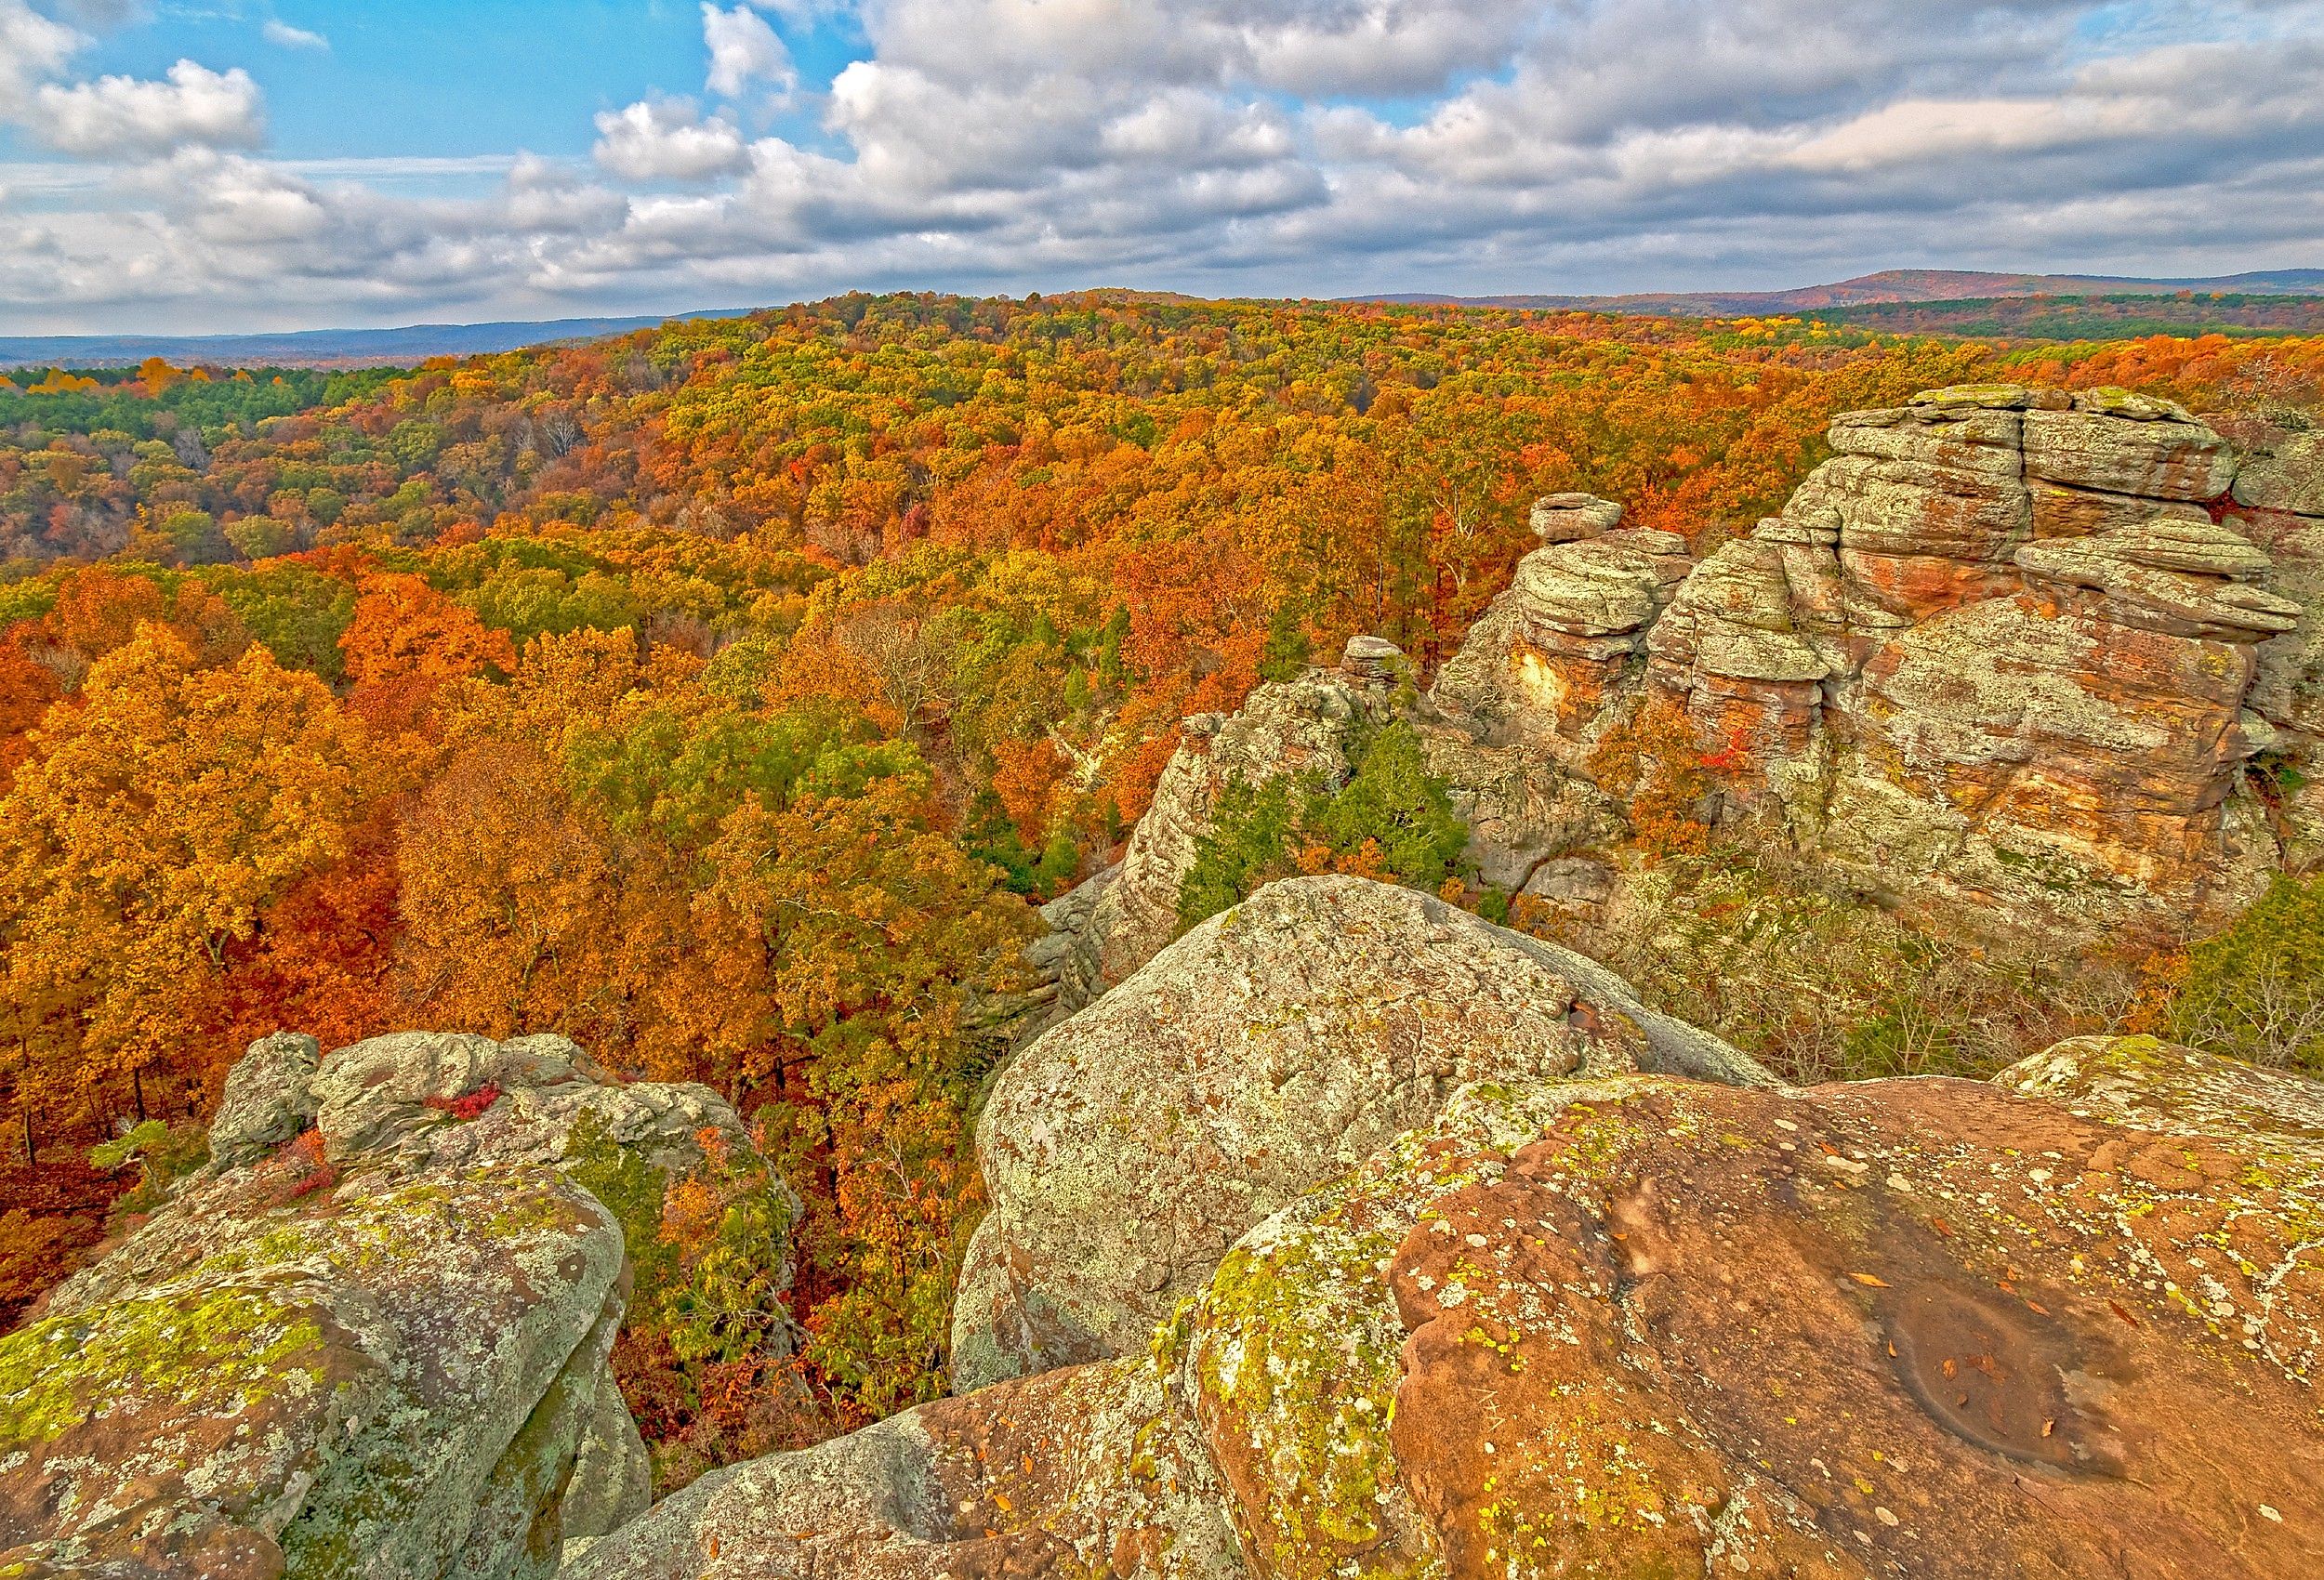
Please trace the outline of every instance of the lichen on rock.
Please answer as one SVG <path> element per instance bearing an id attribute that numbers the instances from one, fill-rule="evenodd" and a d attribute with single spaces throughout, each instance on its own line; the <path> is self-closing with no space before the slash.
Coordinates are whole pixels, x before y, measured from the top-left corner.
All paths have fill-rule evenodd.
<path id="1" fill-rule="evenodd" d="M 993 1205 L 969 1250 L 954 1326 L 954 1376 L 964 1386 L 1135 1350 L 1181 1297 L 1197 1291 L 1243 1231 L 1433 1113 L 1464 1083 L 1645 1067 L 1744 1080 L 1767 1078 L 1749 1059 L 1716 1039 L 1644 1008 L 1615 977 L 1580 957 L 1496 927 L 1430 896 L 1354 877 L 1280 881 L 1181 939 L 1129 981 L 1026 1048 L 998 1077 L 979 1126 L 979 1158 Z"/>
<path id="2" fill-rule="evenodd" d="M 623 1232 L 611 1212 L 558 1167 L 574 1135 L 586 1128 L 651 1172 L 683 1168 L 701 1156 L 698 1129 L 742 1130 L 731 1109 L 702 1088 L 613 1086 L 565 1040 L 403 1034 L 317 1056 L 310 1038 L 265 1038 L 231 1073 L 207 1167 L 103 1258 L 52 1292 L 38 1321 L 0 1340 L 0 1573 L 128 1573 L 218 1580 L 352 1574 L 508 1579 L 554 1573 L 567 1535 L 599 1536 L 643 1510 L 648 1491 L 641 1443 L 605 1367 L 630 1288 Z"/>

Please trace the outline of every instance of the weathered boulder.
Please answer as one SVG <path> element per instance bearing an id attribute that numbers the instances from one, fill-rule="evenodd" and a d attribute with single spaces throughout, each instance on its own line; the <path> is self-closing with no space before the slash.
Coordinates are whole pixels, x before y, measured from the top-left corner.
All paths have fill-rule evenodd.
<path id="1" fill-rule="evenodd" d="M 46 1317 L 0 1341 L 0 1571 L 171 1575 L 212 1580 L 364 1573 L 402 1576 L 550 1574 L 561 1557 L 559 1506 L 623 1307 L 625 1254 L 619 1229 L 591 1197 L 549 1171 L 447 1176 L 349 1191 L 316 1212 L 311 1198 L 274 1205 L 284 1181 L 247 1168 L 196 1188 L 172 1208 L 203 1220 L 174 1238 L 171 1263 L 146 1260 L 133 1280 L 104 1265 L 53 1297 Z"/>
<path id="2" fill-rule="evenodd" d="M 1736 1080 L 1765 1080 L 1754 1062 L 1710 1035 L 1646 1009 L 1604 968 L 1412 891 L 1348 876 L 1281 881 L 1189 933 L 1094 1006 L 1044 1034 L 999 1075 L 978 1126 L 979 1159 L 993 1205 L 971 1245 L 955 1310 L 953 1368 L 959 1387 L 1136 1350 L 1178 1298 L 1200 1289 L 1228 1246 L 1249 1226 L 1433 1114 L 1460 1084 L 1644 1067 Z"/>
<path id="3" fill-rule="evenodd" d="M 2324 1179 L 2312 1082 L 2285 1124 L 2275 1089 L 2213 1060 L 2134 1040 L 2050 1055 L 2005 1079 L 2051 1101 L 1962 1081 L 1895 1081 L 1784 1093 L 1635 1077 L 1466 1094 L 1441 1121 L 1247 1234 L 1174 1330 L 1195 1410 L 1235 1498 L 1253 1573 L 1542 1576 L 1585 1573 L 2112 1576 L 2127 1551 L 2158 1577 L 2304 1573 L 2324 1557 L 2324 1432 L 2310 1397 L 2324 1335 L 2324 1276 L 2309 1231 Z"/>
<path id="4" fill-rule="evenodd" d="M 1434 700 L 1480 741 L 1530 740 L 1569 777 L 1597 773 L 1595 744 L 1642 708 L 1674 700 L 1712 788 L 1696 799 L 1696 816 L 1761 830 L 1780 823 L 1802 852 L 1897 901 L 1995 928 L 2085 937 L 2124 927 L 2160 932 L 2231 911 L 2276 867 L 2298 867 L 2324 849 L 2324 776 L 2312 771 L 2324 727 L 2324 525 L 2311 434 L 2241 421 L 2234 441 L 2172 403 L 2125 392 L 1974 386 L 1927 391 L 1895 409 L 1841 414 L 1829 430 L 1834 454 L 1750 535 L 1721 544 L 1668 589 L 1633 562 L 1629 581 L 1600 582 L 1624 533 L 1600 532 L 1536 551 L 1439 678 Z"/>
<path id="5" fill-rule="evenodd" d="M 2271 430 L 2255 445 L 2238 470 L 2232 493 L 2236 504 L 2254 509 L 2324 517 L 2324 430 L 2310 428 Z"/>
<path id="6" fill-rule="evenodd" d="M 320 1059 L 320 1046 L 312 1036 L 284 1033 L 260 1039 L 231 1068 L 208 1134 L 209 1167 L 220 1171 L 257 1161 L 312 1125 L 318 1104 L 310 1085 Z"/>
<path id="7" fill-rule="evenodd" d="M 2311 1396 L 2324 1345 L 2324 1273 L 2312 1230 L 2324 1202 L 2324 1087 L 2138 1037 L 2065 1043 L 1986 1084 L 1915 1079 L 1785 1091 L 1626 1073 L 1464 1086 L 1431 1118 L 1252 1226 L 1135 1351 L 930 1404 L 839 1441 L 714 1473 L 580 1554 L 566 1579 L 924 1580 L 1103 1573 L 1120 1580 L 1287 1580 L 1438 1574 L 1446 1580 L 1742 1573 L 2113 1580 L 2126 1554 L 2156 1580 L 2278 1580 L 2324 1562 L 2324 1429 Z M 1106 1112 L 1054 1115 L 1110 1135 Z"/>
<path id="8" fill-rule="evenodd" d="M 2023 417 L 2026 476 L 2067 486 L 2159 500 L 2206 502 L 2226 495 L 2237 473 L 2237 454 L 2219 434 L 2173 403 L 2124 392 L 2101 390 L 2076 393 L 2069 411 L 2030 410 Z"/>
<path id="9" fill-rule="evenodd" d="M 709 1088 L 696 1085 L 617 1084 L 571 1041 L 556 1035 L 522 1036 L 501 1043 L 469 1034 L 403 1033 L 367 1040 L 336 1051 L 323 1060 L 311 1081 L 326 1158 L 364 1157 L 409 1169 L 561 1161 L 576 1125 L 587 1115 L 603 1135 L 667 1174 L 688 1169 L 703 1156 L 698 1137 L 706 1128 L 722 1132 L 736 1145 L 747 1147 L 746 1131 L 731 1106 Z M 443 1123 L 450 1104 L 491 1094 L 471 1121 L 452 1126 Z"/>
<path id="10" fill-rule="evenodd" d="M 1403 652 L 1395 644 L 1379 637 L 1359 635 L 1349 639 L 1344 646 L 1340 666 L 1342 675 L 1356 685 L 1365 686 L 1393 684 L 1405 661 Z"/>
<path id="11" fill-rule="evenodd" d="M 1285 775 L 1304 776 L 1327 790 L 1343 783 L 1351 771 L 1346 750 L 1352 727 L 1386 706 L 1385 683 L 1353 684 L 1343 673 L 1312 668 L 1296 679 L 1261 685 L 1233 716 L 1201 715 L 1185 722 L 1183 742 L 1168 765 L 1120 862 L 1044 910 L 1052 931 L 1035 947 L 1034 966 L 1057 986 L 1054 1013 L 1068 1015 L 1152 959 L 1177 932 L 1179 890 L 1224 789 L 1235 780 L 1256 785 Z"/>
<path id="12" fill-rule="evenodd" d="M 2246 536 L 2222 524 L 2159 518 L 2086 537 L 2029 545 L 2018 550 L 2014 560 L 2031 582 L 2095 591 L 2097 599 L 2073 599 L 2114 624 L 2181 637 L 2254 642 L 2296 629 L 2302 611 L 2297 602 L 2251 585 L 2270 570 L 2271 559 Z"/>
<path id="13" fill-rule="evenodd" d="M 1625 508 L 1618 502 L 1582 493 L 1567 492 L 1546 496 L 1534 502 L 1529 514 L 1531 529 L 1542 542 L 1551 544 L 1571 542 L 1599 536 L 1618 527 Z"/>
<path id="14" fill-rule="evenodd" d="M 1244 1573 L 1223 1488 L 1173 1382 L 1142 1352 L 1131 1358 L 1056 1371 L 916 1408 L 840 1440 L 710 1473 L 578 1555 L 561 1580 L 998 1580 L 1018 1576 L 1109 1575 L 1134 1580 L 1239 1580 Z"/>
<path id="15" fill-rule="evenodd" d="M 339 1575 L 508 1577 L 553 1573 L 567 1537 L 602 1534 L 642 1510 L 649 1488 L 643 1446 L 605 1366 L 629 1289 L 623 1232 L 605 1207 L 558 1169 L 581 1135 L 671 1176 L 701 1159 L 697 1130 L 721 1129 L 747 1146 L 733 1111 L 705 1088 L 610 1085 L 569 1041 L 407 1033 L 316 1056 L 310 1038 L 265 1038 L 231 1073 L 207 1167 L 101 1260 L 55 1290 L 41 1319 L 0 1341 L 0 1572 L 192 1576 Z"/>

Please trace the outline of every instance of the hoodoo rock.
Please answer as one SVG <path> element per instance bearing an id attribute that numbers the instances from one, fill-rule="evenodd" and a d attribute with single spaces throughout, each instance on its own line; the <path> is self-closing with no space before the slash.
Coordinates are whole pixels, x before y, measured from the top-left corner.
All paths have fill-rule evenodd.
<path id="1" fill-rule="evenodd" d="M 1027 1047 L 1000 1074 L 979 1126 L 979 1161 L 993 1205 L 970 1247 L 955 1310 L 953 1368 L 961 1387 L 1139 1350 L 1178 1299 L 1201 1288 L 1230 1244 L 1254 1223 L 1433 1114 L 1460 1085 L 1645 1068 L 1742 1081 L 1768 1078 L 1748 1057 L 1703 1033 L 1644 1008 L 1618 979 L 1584 958 L 1482 921 L 1433 897 L 1350 876 L 1280 881 L 1176 941 L 1130 981 Z"/>
<path id="2" fill-rule="evenodd" d="M 700 1158 L 698 1130 L 743 1131 L 728 1105 L 699 1086 L 613 1086 L 569 1041 L 404 1034 L 319 1055 L 312 1039 L 283 1035 L 258 1042 L 231 1073 L 212 1136 L 212 1163 L 106 1257 L 55 1290 L 35 1320 L 0 1341 L 0 1573 L 234 1580 L 350 1573 L 403 1577 L 549 1575 L 569 1539 L 600 1535 L 641 1511 L 649 1490 L 643 1445 L 605 1365 L 629 1292 L 624 1233 L 604 1206 L 563 1172 L 582 1139 L 669 1174 Z"/>

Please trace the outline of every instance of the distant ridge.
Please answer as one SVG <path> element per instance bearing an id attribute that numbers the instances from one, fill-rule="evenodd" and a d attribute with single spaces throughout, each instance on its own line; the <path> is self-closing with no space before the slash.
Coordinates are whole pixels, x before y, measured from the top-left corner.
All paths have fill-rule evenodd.
<path id="1" fill-rule="evenodd" d="M 469 356 L 594 339 L 657 326 L 674 320 L 742 317 L 756 309 L 729 309 L 711 311 L 623 318 L 588 318 L 535 322 L 499 322 L 471 324 L 424 324 L 379 330 L 334 330 L 198 336 L 0 336 L 0 367 L 63 365 L 76 367 L 132 366 L 156 355 L 178 364 L 335 367 L 408 364 L 439 356 Z"/>
<path id="2" fill-rule="evenodd" d="M 1349 299 L 1422 305 L 1434 304 L 1550 309 L 1573 309 L 1694 317 L 1751 316 L 1869 305 L 2014 298 L 2035 296 L 2170 295 L 2180 292 L 2283 295 L 2324 295 L 2324 268 L 2246 272 L 2226 277 L 2154 278 L 1921 270 L 1886 270 L 1831 283 L 1769 292 L 1715 292 L 1582 296 L 1527 295 L 1461 296 L 1421 294 L 1386 295 Z"/>

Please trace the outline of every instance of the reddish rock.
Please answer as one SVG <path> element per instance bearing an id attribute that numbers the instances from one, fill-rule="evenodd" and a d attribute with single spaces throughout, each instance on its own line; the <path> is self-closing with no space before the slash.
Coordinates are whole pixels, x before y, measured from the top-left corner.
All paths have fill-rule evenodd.
<path id="1" fill-rule="evenodd" d="M 2324 1566 L 2324 1441 L 2311 1390 L 2324 1288 L 2304 1226 L 2317 1174 L 2315 1152 L 2133 1131 L 1969 1083 L 1913 1080 L 1784 1095 L 1642 1085 L 1615 1101 L 1575 1103 L 1497 1177 L 1446 1193 L 1419 1211 L 1388 1274 L 1406 1339 L 1393 1435 L 1401 1477 L 1455 1576 L 1746 1573 L 2284 1578 Z"/>

